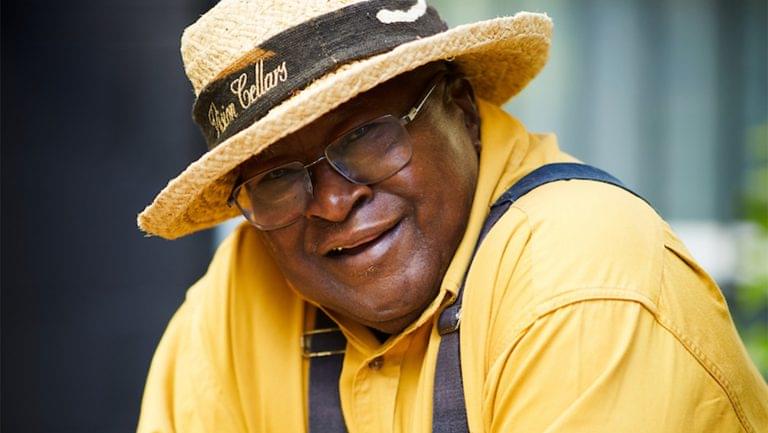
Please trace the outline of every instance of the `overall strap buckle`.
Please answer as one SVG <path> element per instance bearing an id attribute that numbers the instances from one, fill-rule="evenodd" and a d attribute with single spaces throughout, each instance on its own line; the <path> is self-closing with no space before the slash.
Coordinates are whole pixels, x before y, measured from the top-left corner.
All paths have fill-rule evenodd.
<path id="1" fill-rule="evenodd" d="M 345 354 L 346 340 L 339 327 L 334 327 L 326 328 L 316 329 L 304 332 L 301 337 L 301 343 L 302 354 L 304 358 L 314 358 Z"/>

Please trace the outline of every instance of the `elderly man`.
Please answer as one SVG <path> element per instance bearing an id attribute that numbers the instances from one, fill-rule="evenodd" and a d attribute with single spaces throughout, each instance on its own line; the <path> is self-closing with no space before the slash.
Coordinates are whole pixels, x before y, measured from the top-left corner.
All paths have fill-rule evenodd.
<path id="1" fill-rule="evenodd" d="M 559 150 L 553 136 L 532 134 L 499 108 L 541 70 L 547 55 L 551 26 L 547 16 L 526 13 L 449 29 L 423 1 L 403 0 L 342 1 L 224 0 L 186 30 L 181 43 L 186 70 L 198 96 L 193 114 L 212 149 L 171 183 L 138 218 L 146 232 L 172 239 L 211 226 L 240 212 L 248 219 L 220 247 L 207 273 L 192 287 L 161 341 L 148 376 L 139 432 L 571 432 L 756 432 L 768 425 L 766 386 L 744 352 L 720 292 L 652 208 L 607 173 L 581 164 Z"/>

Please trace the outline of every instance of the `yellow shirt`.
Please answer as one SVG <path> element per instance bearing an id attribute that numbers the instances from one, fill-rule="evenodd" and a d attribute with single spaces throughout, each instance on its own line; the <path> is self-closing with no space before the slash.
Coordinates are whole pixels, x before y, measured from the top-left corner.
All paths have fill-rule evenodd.
<path id="1" fill-rule="evenodd" d="M 461 358 L 468 418 L 471 432 L 765 432 L 768 428 L 768 389 L 748 357 L 734 327 L 720 289 L 693 260 L 669 228 L 647 204 L 619 188 L 591 181 L 569 181 L 547 184 L 518 200 L 494 227 L 479 250 L 468 275 L 461 326 Z M 171 321 L 152 362 L 143 400 L 138 432 L 306 432 L 308 362 L 301 356 L 300 335 L 316 310 L 287 285 L 252 227 L 243 224 L 218 250 L 207 273 L 188 292 L 186 300 Z M 458 288 L 488 208 L 500 194 L 529 171 L 545 163 L 574 161 L 558 149 L 554 136 L 528 134 L 522 125 L 498 108 L 481 101 L 482 149 L 479 178 L 467 231 L 444 278 L 440 294 L 416 322 L 382 345 L 367 329 L 342 317 L 335 317 L 349 340 L 339 387 L 349 433 L 430 433 L 434 372 L 440 336 L 435 331 L 436 311 Z"/>

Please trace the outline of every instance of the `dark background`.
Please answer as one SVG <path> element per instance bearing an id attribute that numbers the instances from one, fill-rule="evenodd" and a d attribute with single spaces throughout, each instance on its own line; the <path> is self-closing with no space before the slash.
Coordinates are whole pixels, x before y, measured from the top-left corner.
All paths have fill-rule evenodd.
<path id="1" fill-rule="evenodd" d="M 2 1 L 2 59 L 1 250 L 2 389 L 1 426 L 3 432 L 127 432 L 135 430 L 143 384 L 152 353 L 165 326 L 190 284 L 204 271 L 213 249 L 210 231 L 172 242 L 146 237 L 136 228 L 135 217 L 167 181 L 205 151 L 201 136 L 189 117 L 194 94 L 184 75 L 179 50 L 180 32 L 209 6 L 202 0 L 126 0 Z"/>

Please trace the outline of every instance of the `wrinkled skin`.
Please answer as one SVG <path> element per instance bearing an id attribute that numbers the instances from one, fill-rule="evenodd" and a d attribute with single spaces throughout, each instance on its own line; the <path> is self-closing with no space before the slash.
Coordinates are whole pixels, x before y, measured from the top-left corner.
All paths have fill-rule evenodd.
<path id="1" fill-rule="evenodd" d="M 413 157 L 405 167 L 391 177 L 372 185 L 356 185 L 346 180 L 325 161 L 311 168 L 314 195 L 303 217 L 287 227 L 262 232 L 262 236 L 287 280 L 308 299 L 367 326 L 386 333 L 398 333 L 415 320 L 437 295 L 444 274 L 462 237 L 467 221 L 477 178 L 479 147 L 479 120 L 471 89 L 466 81 L 456 79 L 448 84 L 444 80 L 436 89 L 415 121 L 407 126 L 413 145 Z M 247 162 L 241 169 L 241 177 L 246 178 L 287 161 L 312 162 L 321 155 L 325 146 L 340 134 L 362 123 L 385 114 L 402 115 L 418 100 L 432 76 L 444 66 L 440 64 L 430 64 L 385 83 L 357 97 L 275 144 L 266 152 Z M 332 247 L 361 244 L 349 254 L 327 254 Z"/>

